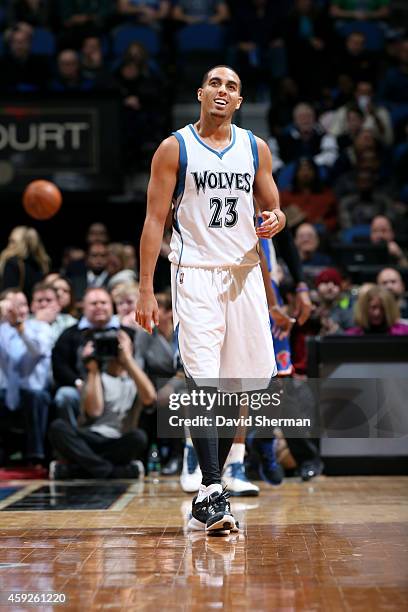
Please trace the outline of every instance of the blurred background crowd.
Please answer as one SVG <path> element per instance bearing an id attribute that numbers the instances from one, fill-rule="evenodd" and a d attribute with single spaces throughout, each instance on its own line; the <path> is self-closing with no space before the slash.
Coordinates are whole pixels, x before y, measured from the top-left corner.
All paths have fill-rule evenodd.
<path id="1" fill-rule="evenodd" d="M 173 105 L 190 103 L 205 69 L 218 62 L 229 64 L 242 76 L 244 100 L 267 110 L 268 143 L 273 155 L 273 170 L 290 230 L 299 255 L 312 306 L 310 318 L 302 325 L 295 324 L 289 336 L 294 375 L 307 376 L 306 337 L 330 335 L 408 334 L 408 306 L 406 287 L 408 280 L 408 8 L 405 2 L 393 0 L 0 0 L 0 94 L 43 92 L 58 94 L 115 91 L 122 99 L 124 168 L 131 174 L 147 169 L 156 145 L 174 129 Z M 60 253 L 47 254 L 47 233 L 22 224 L 14 228 L 0 254 L 1 311 L 0 338 L 0 461 L 8 466 L 17 455 L 24 464 L 45 467 L 57 449 L 66 458 L 82 456 L 92 475 L 131 475 L 141 469 L 130 463 L 137 457 L 147 463 L 155 443 L 169 474 L 182 470 L 182 445 L 157 441 L 155 434 L 155 409 L 162 399 L 159 382 L 163 377 L 178 382 L 179 368 L 173 336 L 168 264 L 169 234 L 164 236 L 156 278 L 161 321 L 151 338 L 136 326 L 133 315 L 138 293 L 138 235 L 131 242 L 116 229 L 114 237 L 95 212 L 95 221 L 86 229 L 80 226 L 74 237 L 60 236 Z M 101 390 L 83 384 L 95 375 L 89 331 L 125 329 L 112 371 L 105 375 L 123 381 L 110 389 L 109 416 L 87 413 L 82 440 L 75 434 L 82 400 L 91 404 Z M 296 283 L 277 247 L 277 276 L 285 310 L 292 316 L 296 314 Z M 123 426 L 137 394 L 143 406 L 129 443 L 121 442 L 122 457 L 113 441 L 125 436 Z M 101 344 L 102 354 L 110 342 L 105 337 Z M 84 388 L 92 397 L 83 400 Z"/>

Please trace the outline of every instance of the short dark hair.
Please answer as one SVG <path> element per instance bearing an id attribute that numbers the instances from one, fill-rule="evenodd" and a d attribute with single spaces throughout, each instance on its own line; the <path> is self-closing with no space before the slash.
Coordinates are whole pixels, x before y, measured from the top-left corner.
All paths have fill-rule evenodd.
<path id="1" fill-rule="evenodd" d="M 57 291 L 53 285 L 49 283 L 41 281 L 40 281 L 33 286 L 32 293 L 32 297 L 36 293 L 40 292 L 41 291 L 46 291 L 50 290 L 54 293 L 56 297 L 58 296 Z"/>
<path id="2" fill-rule="evenodd" d="M 239 91 L 241 94 L 242 87 L 242 83 L 240 78 L 237 72 L 230 66 L 222 64 L 223 65 L 216 65 L 210 68 L 204 75 L 201 82 L 201 86 L 205 85 L 208 79 L 210 72 L 218 68 L 225 68 L 235 73 L 238 78 Z"/>

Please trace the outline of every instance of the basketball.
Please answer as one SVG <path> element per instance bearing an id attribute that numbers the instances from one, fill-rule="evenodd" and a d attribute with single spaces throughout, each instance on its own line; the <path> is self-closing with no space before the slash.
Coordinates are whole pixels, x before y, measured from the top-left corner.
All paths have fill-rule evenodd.
<path id="1" fill-rule="evenodd" d="M 35 219 L 40 220 L 46 220 L 54 216 L 60 208 L 62 203 L 62 194 L 58 187 L 52 182 L 45 180 L 33 180 L 26 188 L 23 194 L 23 207 L 28 214 Z"/>

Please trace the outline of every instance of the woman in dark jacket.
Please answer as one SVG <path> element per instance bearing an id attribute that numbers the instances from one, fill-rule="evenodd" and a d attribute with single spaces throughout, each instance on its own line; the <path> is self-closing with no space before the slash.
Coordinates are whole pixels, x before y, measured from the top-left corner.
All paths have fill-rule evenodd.
<path id="1" fill-rule="evenodd" d="M 34 285 L 43 279 L 45 275 L 49 272 L 50 264 L 50 259 L 46 252 L 42 242 L 38 233 L 34 228 L 23 226 L 17 226 L 12 231 L 9 237 L 8 244 L 0 255 L 0 267 L 1 289 L 2 290 L 12 287 L 19 288 L 23 291 L 29 300 L 31 299 L 31 292 Z"/>

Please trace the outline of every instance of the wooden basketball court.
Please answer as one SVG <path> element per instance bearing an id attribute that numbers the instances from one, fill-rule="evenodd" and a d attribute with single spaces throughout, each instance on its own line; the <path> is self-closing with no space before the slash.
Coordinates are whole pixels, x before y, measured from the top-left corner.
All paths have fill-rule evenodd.
<path id="1" fill-rule="evenodd" d="M 78 481 L 57 484 L 46 481 L 2 482 L 0 486 L 0 573 L 1 609 L 23 610 L 27 609 L 96 610 L 283 610 L 366 611 L 408 609 L 408 477 L 320 477 L 306 484 L 290 478 L 277 488 L 261 485 L 260 497 L 234 499 L 231 506 L 242 526 L 241 534 L 209 538 L 202 532 L 186 533 L 185 526 L 191 498 L 182 492 L 176 479 L 161 479 L 159 483 L 93 482 Z M 40 603 L 20 604 L 10 599 L 12 594 L 40 594 Z M 56 594 L 65 596 L 65 603 L 50 603 Z"/>

